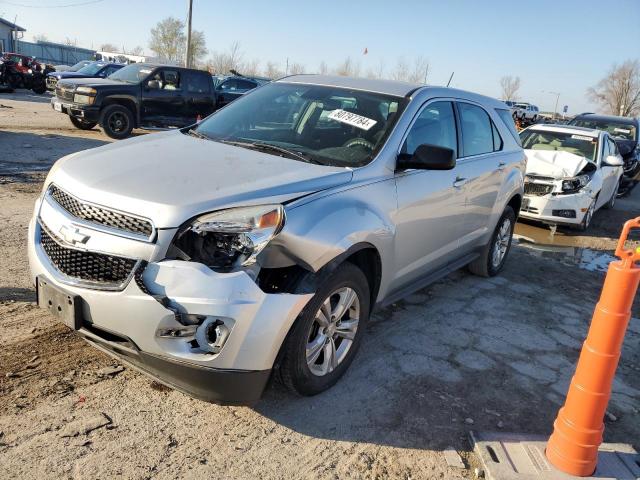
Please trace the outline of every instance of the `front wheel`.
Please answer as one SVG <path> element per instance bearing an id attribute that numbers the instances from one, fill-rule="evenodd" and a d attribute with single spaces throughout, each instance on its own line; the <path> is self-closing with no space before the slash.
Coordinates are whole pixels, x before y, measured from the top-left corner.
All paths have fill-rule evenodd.
<path id="1" fill-rule="evenodd" d="M 587 211 L 584 216 L 582 222 L 577 226 L 578 230 L 585 232 L 589 227 L 591 223 L 595 210 L 595 206 L 597 201 L 597 197 L 593 199 Z"/>
<path id="2" fill-rule="evenodd" d="M 69 116 L 69 118 L 72 124 L 77 128 L 83 130 L 90 130 L 96 126 L 98 122 L 92 122 L 74 117 L 73 116 Z"/>
<path id="3" fill-rule="evenodd" d="M 617 182 L 611 197 L 607 203 L 602 207 L 606 209 L 611 209 L 614 207 L 618 194 L 620 187 L 621 180 Z"/>
<path id="4" fill-rule="evenodd" d="M 503 267 L 510 250 L 516 218 L 513 209 L 508 205 L 499 220 L 490 240 L 483 248 L 479 257 L 468 265 L 468 269 L 475 275 L 486 277 L 491 277 L 497 275 Z"/>
<path id="5" fill-rule="evenodd" d="M 357 352 L 370 311 L 370 291 L 366 277 L 358 267 L 350 263 L 345 263 L 330 275 L 320 287 L 296 321 L 283 346 L 283 354 L 280 366 L 280 377 L 285 386 L 295 393 L 307 396 L 315 395 L 333 386 L 347 370 Z"/>
<path id="6" fill-rule="evenodd" d="M 134 117 L 130 110 L 124 106 L 120 105 L 108 105 L 102 112 L 100 121 L 100 125 L 103 129 L 106 135 L 114 139 L 123 139 L 129 136 L 134 127 Z"/>

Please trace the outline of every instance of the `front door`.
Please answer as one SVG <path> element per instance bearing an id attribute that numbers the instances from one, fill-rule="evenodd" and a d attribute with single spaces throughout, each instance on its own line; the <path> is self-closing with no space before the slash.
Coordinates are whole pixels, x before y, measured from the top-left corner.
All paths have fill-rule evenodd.
<path id="1" fill-rule="evenodd" d="M 141 120 L 142 126 L 164 128 L 183 125 L 182 120 L 184 116 L 185 105 L 182 88 L 181 76 L 181 72 L 174 69 L 164 68 L 158 70 L 147 79 L 143 88 L 142 97 Z"/>
<path id="2" fill-rule="evenodd" d="M 456 167 L 452 170 L 439 171 L 431 170 L 409 170 L 397 172 L 396 177 L 398 208 L 394 219 L 396 224 L 395 261 L 394 277 L 390 285 L 391 290 L 399 289 L 455 259 L 461 225 L 464 219 L 464 193 L 458 181 L 459 173 Z M 457 131 L 454 110 L 452 102 L 438 100 L 426 104 L 410 128 L 401 150 L 404 153 L 413 153 L 419 144 L 430 144 L 450 148 L 457 152 Z"/>

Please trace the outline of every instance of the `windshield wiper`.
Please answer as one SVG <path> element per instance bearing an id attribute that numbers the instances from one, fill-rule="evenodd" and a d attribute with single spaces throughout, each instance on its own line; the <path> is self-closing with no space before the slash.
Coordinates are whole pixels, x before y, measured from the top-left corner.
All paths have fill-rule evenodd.
<path id="1" fill-rule="evenodd" d="M 186 134 L 187 133 L 191 136 L 202 139 L 207 140 L 212 140 L 211 138 L 199 132 L 192 128 L 188 130 L 187 130 Z"/>
<path id="2" fill-rule="evenodd" d="M 245 142 L 226 140 L 221 140 L 221 142 L 232 145 L 255 150 L 276 152 L 304 162 L 317 164 L 319 165 L 323 165 L 322 163 L 301 152 L 294 151 L 289 149 L 272 144 L 256 142 Z"/>

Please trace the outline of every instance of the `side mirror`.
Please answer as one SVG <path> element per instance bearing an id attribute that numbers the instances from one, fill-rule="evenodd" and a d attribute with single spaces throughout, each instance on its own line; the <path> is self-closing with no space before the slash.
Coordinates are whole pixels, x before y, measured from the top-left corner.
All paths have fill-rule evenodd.
<path id="1" fill-rule="evenodd" d="M 624 166 L 624 161 L 617 156 L 613 155 L 610 155 L 605 158 L 603 163 L 605 166 L 618 167 Z"/>
<path id="2" fill-rule="evenodd" d="M 396 170 L 416 169 L 429 170 L 450 170 L 454 168 L 456 164 L 455 154 L 453 150 L 449 148 L 428 144 L 422 144 L 418 146 L 413 154 L 401 153 L 397 159 Z"/>
<path id="3" fill-rule="evenodd" d="M 157 80 L 149 80 L 147 83 L 147 88 L 152 89 L 160 89 L 160 82 Z"/>
<path id="4" fill-rule="evenodd" d="M 624 156 L 630 154 L 634 147 L 629 143 L 631 142 L 616 142 L 620 154 Z"/>

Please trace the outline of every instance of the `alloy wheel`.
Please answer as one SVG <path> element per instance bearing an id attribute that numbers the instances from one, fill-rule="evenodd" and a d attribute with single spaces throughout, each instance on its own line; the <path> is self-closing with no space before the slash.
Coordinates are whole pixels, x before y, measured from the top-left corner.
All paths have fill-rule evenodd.
<path id="1" fill-rule="evenodd" d="M 504 218 L 502 223 L 499 228 L 496 237 L 492 254 L 492 266 L 497 269 L 501 264 L 507 252 L 509 246 L 511 235 L 511 222 L 509 218 Z"/>
<path id="2" fill-rule="evenodd" d="M 127 117 L 125 114 L 116 111 L 110 115 L 107 122 L 112 132 L 118 133 L 126 131 L 129 122 Z"/>
<path id="3" fill-rule="evenodd" d="M 345 358 L 352 346 L 358 327 L 360 312 L 360 301 L 354 289 L 348 287 L 344 287 L 335 291 L 327 297 L 316 313 L 308 335 L 305 353 L 307 364 L 311 373 L 317 376 L 324 376 L 335 370 Z"/>

